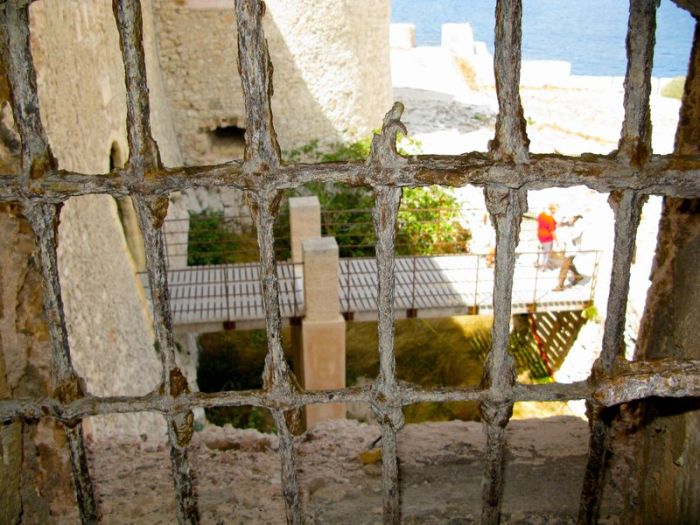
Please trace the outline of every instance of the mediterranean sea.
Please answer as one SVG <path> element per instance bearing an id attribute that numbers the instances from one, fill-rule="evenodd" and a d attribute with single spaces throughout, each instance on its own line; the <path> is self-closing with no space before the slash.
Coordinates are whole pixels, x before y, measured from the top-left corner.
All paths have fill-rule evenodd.
<path id="1" fill-rule="evenodd" d="M 625 44 L 629 2 L 625 0 L 523 0 L 523 60 L 562 60 L 570 62 L 574 75 L 624 76 L 626 69 L 626 55 Z M 475 40 L 486 42 L 490 52 L 493 53 L 493 37 L 495 0 L 392 0 L 392 22 L 409 22 L 416 25 L 416 46 L 439 46 L 442 23 L 468 23 L 473 27 Z M 657 26 L 653 76 L 662 77 L 682 76 L 686 74 L 695 21 L 685 10 L 679 8 L 670 0 L 662 0 L 657 15 Z"/>

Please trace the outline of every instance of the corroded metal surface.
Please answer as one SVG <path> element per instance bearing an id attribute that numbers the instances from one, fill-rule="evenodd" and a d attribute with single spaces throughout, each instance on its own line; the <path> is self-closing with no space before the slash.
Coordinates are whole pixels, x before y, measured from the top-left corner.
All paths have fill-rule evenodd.
<path id="1" fill-rule="evenodd" d="M 494 70 L 499 109 L 496 125 L 496 134 L 490 145 L 491 153 L 496 159 L 518 162 L 527 162 L 529 141 L 526 132 L 526 123 L 521 102 L 519 88 L 521 58 L 522 20 L 522 0 L 498 0 L 496 6 L 496 21 L 494 51 Z"/>
<path id="2" fill-rule="evenodd" d="M 113 0 L 113 9 L 119 33 L 124 66 L 127 92 L 127 130 L 130 153 L 126 169 L 120 174 L 128 185 L 145 180 L 147 172 L 160 168 L 160 159 L 157 145 L 151 134 L 147 79 L 143 43 L 143 29 L 140 3 L 133 0 Z M 175 354 L 164 242 L 164 237 L 160 231 L 167 212 L 168 200 L 166 196 L 150 196 L 134 195 L 133 202 L 145 245 L 146 267 L 149 281 L 157 348 L 161 361 L 161 389 L 165 395 L 175 398 L 190 391 L 187 382 L 175 361 Z M 188 407 L 181 411 L 169 411 L 165 413 L 167 432 L 170 447 L 171 471 L 176 497 L 176 515 L 180 524 L 199 524 L 199 512 L 187 450 L 193 431 L 193 413 Z"/>
<path id="3" fill-rule="evenodd" d="M 37 179 L 56 166 L 41 119 L 35 71 L 30 46 L 28 3 L 13 1 L 0 6 L 0 44 L 11 93 L 13 113 L 22 144 L 21 173 L 18 178 L 24 187 L 33 179 Z M 62 405 L 80 399 L 84 394 L 84 385 L 72 366 L 66 323 L 58 271 L 57 244 L 58 221 L 60 205 L 42 202 L 32 203 L 24 201 L 23 212 L 28 219 L 36 237 L 42 269 L 44 304 L 51 342 L 51 372 L 53 395 Z M 64 423 L 70 455 L 76 498 L 83 523 L 96 523 L 99 518 L 99 511 L 88 466 L 81 419 L 75 419 Z"/>
<path id="4" fill-rule="evenodd" d="M 515 250 L 518 240 L 522 214 L 527 210 L 526 192 L 488 186 L 485 192 L 486 205 L 496 232 L 496 251 L 493 302 L 494 312 L 491 349 L 485 361 L 482 384 L 487 390 L 486 396 L 481 405 L 481 412 L 487 435 L 485 472 L 483 482 L 481 522 L 485 524 L 499 524 L 505 479 L 505 428 L 512 413 L 513 403 L 513 386 L 515 382 L 515 362 L 509 351 L 511 300 L 515 262 Z"/>
<path id="5" fill-rule="evenodd" d="M 11 0 L 0 6 L 0 52 L 8 78 L 16 126 L 21 138 L 22 146 L 22 174 L 18 177 L 20 185 L 25 186 L 29 179 L 43 177 L 47 170 L 55 169 L 56 166 L 40 116 L 36 74 L 31 52 L 29 20 L 29 2 L 18 0 Z"/>
<path id="6" fill-rule="evenodd" d="M 700 157 L 676 155 L 654 156 L 641 167 L 630 166 L 606 155 L 584 154 L 579 157 L 567 157 L 557 154 L 530 155 L 528 163 L 519 165 L 490 158 L 481 153 L 476 152 L 457 156 L 441 156 L 423 155 L 407 158 L 401 172 L 392 174 L 391 186 L 408 187 L 438 185 L 451 187 L 497 185 L 513 189 L 536 190 L 554 187 L 584 186 L 602 193 L 630 189 L 643 194 L 690 198 L 700 193 Z M 294 188 L 312 182 L 328 182 L 356 186 L 375 187 L 388 184 L 382 174 L 371 170 L 362 162 L 287 165 L 274 172 L 274 178 L 255 176 L 237 160 L 223 165 L 170 168 L 145 173 L 145 179 L 136 183 L 126 183 L 119 173 L 93 175 L 51 170 L 41 179 L 25 184 L 21 176 L 0 174 L 0 202 L 23 200 L 38 200 L 44 202 L 60 202 L 69 197 L 91 194 L 109 194 L 119 198 L 130 195 L 158 196 L 199 187 L 229 187 L 256 192 Z"/>
<path id="7" fill-rule="evenodd" d="M 243 170 L 261 181 L 276 177 L 280 162 L 280 151 L 274 128 L 271 106 L 272 86 L 272 67 L 262 25 L 262 17 L 265 11 L 265 4 L 257 0 L 236 0 L 235 4 L 238 32 L 238 64 L 244 96 L 246 116 L 245 148 Z M 281 402 L 293 400 L 297 395 L 299 387 L 284 358 L 281 337 L 281 314 L 279 304 L 280 292 L 276 266 L 274 244 L 274 223 L 281 197 L 281 190 L 262 186 L 255 192 L 246 192 L 246 199 L 252 212 L 256 227 L 260 258 L 260 275 L 266 322 L 268 348 L 263 375 L 263 388 Z M 281 463 L 282 485 L 287 523 L 298 524 L 303 522 L 300 491 L 297 475 L 296 455 L 291 431 L 299 425 L 300 413 L 299 409 L 286 412 L 275 409 L 272 413 L 280 440 L 279 450 Z"/>
<path id="8" fill-rule="evenodd" d="M 654 49 L 654 37 L 656 29 L 656 18 L 657 0 L 631 0 L 626 41 L 628 60 L 625 82 L 624 108 L 625 113 L 618 150 L 618 156 L 635 165 L 644 164 L 651 152 L 651 115 L 649 103 L 651 88 L 651 77 Z"/>
<path id="9" fill-rule="evenodd" d="M 631 0 L 630 5 L 627 41 L 628 66 L 626 71 L 624 105 L 625 113 L 617 158 L 631 166 L 643 166 L 651 152 L 651 125 L 649 101 L 653 58 L 656 0 Z M 624 359 L 625 351 L 624 334 L 631 265 L 634 257 L 637 230 L 646 196 L 630 190 L 611 192 L 609 200 L 614 212 L 614 237 L 613 258 L 601 354 L 594 364 L 592 374 L 594 380 L 600 380 L 611 375 L 613 366 L 617 359 Z M 579 523 L 597 523 L 604 487 L 604 481 L 610 454 L 611 422 L 618 409 L 600 406 L 595 400 L 587 400 L 587 406 L 590 428 L 589 451 L 579 508 Z"/>

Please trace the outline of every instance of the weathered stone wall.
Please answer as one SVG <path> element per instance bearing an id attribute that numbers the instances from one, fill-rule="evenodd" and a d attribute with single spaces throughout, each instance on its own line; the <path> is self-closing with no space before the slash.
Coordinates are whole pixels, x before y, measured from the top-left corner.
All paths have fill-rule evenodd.
<path id="1" fill-rule="evenodd" d="M 640 406 L 641 430 L 634 435 L 637 455 L 635 483 L 629 498 L 630 522 L 649 524 L 696 524 L 700 511 L 700 493 L 697 488 L 700 477 L 700 403 L 696 400 L 670 400 L 649 400 Z M 640 330 L 637 359 L 675 358 L 680 359 L 700 359 L 700 340 L 697 335 L 700 322 L 700 240 L 700 198 L 687 200 L 667 198 L 664 202 L 656 255 L 646 307 Z M 700 23 L 696 28 L 690 67 L 687 77 L 676 139 L 676 152 L 685 155 L 700 155 Z"/>
<path id="2" fill-rule="evenodd" d="M 332 142 L 364 135 L 379 125 L 392 100 L 389 61 L 390 0 L 307 0 L 295 2 L 268 0 L 264 24 L 274 70 L 275 92 L 272 101 L 276 128 L 282 148 L 288 150 L 317 138 Z M 236 34 L 233 1 L 189 0 L 154 0 L 160 59 L 181 147 L 188 161 L 195 163 L 214 161 L 243 154 L 240 140 L 215 139 L 210 132 L 218 127 L 229 126 L 246 127 L 240 80 L 237 70 Z"/>
<path id="3" fill-rule="evenodd" d="M 0 397 L 38 397 L 48 394 L 51 388 L 50 375 L 51 352 L 42 299 L 41 271 L 33 254 L 36 248 L 30 224 L 22 216 L 18 205 L 0 205 L 0 253 L 3 261 L 0 265 Z M 64 433 L 55 422 L 45 419 L 38 422 L 16 422 L 0 426 L 0 524 L 26 523 L 50 523 L 50 515 L 71 516 L 75 505 Z"/>
<path id="4" fill-rule="evenodd" d="M 68 329 L 75 369 L 86 379 L 88 391 L 98 395 L 146 393 L 155 387 L 160 377 L 159 357 L 154 349 L 152 328 L 143 290 L 134 273 L 134 265 L 114 199 L 108 196 L 92 196 L 69 200 L 62 209 L 59 233 L 59 264 Z M 31 6 L 32 51 L 35 59 L 42 115 L 51 146 L 60 168 L 89 173 L 108 172 L 111 155 L 114 163 L 123 163 L 127 158 L 125 89 L 118 35 L 109 0 L 43 0 Z M 143 2 L 148 71 L 152 98 L 153 128 L 166 166 L 181 163 L 162 91 L 152 39 L 152 24 L 148 2 Z M 156 436 L 164 432 L 163 418 L 154 414 L 100 417 L 86 422 L 87 432 L 95 437 L 119 434 Z M 133 241 L 140 241 L 132 223 L 127 230 Z"/>

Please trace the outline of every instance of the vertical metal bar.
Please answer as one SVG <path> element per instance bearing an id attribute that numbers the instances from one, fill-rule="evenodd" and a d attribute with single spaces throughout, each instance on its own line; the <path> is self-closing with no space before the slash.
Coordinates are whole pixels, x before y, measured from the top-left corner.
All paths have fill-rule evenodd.
<path id="1" fill-rule="evenodd" d="M 150 121 L 150 107 L 143 42 L 143 28 L 140 2 L 133 0 L 112 0 L 114 14 L 119 34 L 125 73 L 127 105 L 127 135 L 130 152 L 129 157 L 129 169 L 141 172 L 161 166 L 157 145 L 151 134 Z"/>
<path id="2" fill-rule="evenodd" d="M 130 151 L 129 160 L 123 175 L 128 182 L 142 181 L 148 171 L 160 168 L 160 158 L 156 143 L 151 134 L 149 105 L 140 3 L 133 0 L 113 0 L 113 10 L 119 34 L 125 71 L 127 94 L 127 132 Z M 164 242 L 164 237 L 161 232 L 168 205 L 168 197 L 134 196 L 133 201 L 144 237 L 146 262 L 152 300 L 156 341 L 162 365 L 161 384 L 167 396 L 176 397 L 189 392 L 188 382 L 176 364 Z M 169 413 L 165 416 L 170 447 L 171 473 L 176 493 L 176 514 L 180 524 L 199 524 L 199 514 L 187 450 L 193 431 L 193 412 L 189 410 L 181 413 Z"/>
<path id="3" fill-rule="evenodd" d="M 515 380 L 515 363 L 509 352 L 509 334 L 513 279 L 516 258 L 515 249 L 517 245 L 522 214 L 527 210 L 526 191 L 487 187 L 485 191 L 486 204 L 496 231 L 496 251 L 493 298 L 494 323 L 492 330 L 492 347 L 486 359 L 482 384 L 488 391 L 481 405 L 482 418 L 485 424 L 487 437 L 485 474 L 482 483 L 482 524 L 498 524 L 500 520 L 505 473 L 505 428 L 512 413 L 512 391 Z"/>
<path id="4" fill-rule="evenodd" d="M 624 104 L 625 114 L 617 157 L 633 166 L 641 166 L 651 154 L 651 126 L 649 102 L 656 22 L 657 0 L 630 0 L 628 30 L 626 42 L 628 62 L 626 74 Z M 646 198 L 630 190 L 611 194 L 609 200 L 615 214 L 615 234 L 612 269 L 601 355 L 594 365 L 593 376 L 598 379 L 611 374 L 616 359 L 624 356 L 624 335 L 627 299 L 629 290 L 630 268 L 634 254 L 636 234 L 641 216 L 641 211 Z M 587 405 L 590 421 L 589 453 L 579 508 L 578 520 L 580 524 L 592 524 L 597 522 L 603 493 L 605 475 L 610 452 L 611 422 L 615 409 L 605 409 L 588 400 Z"/>
<path id="5" fill-rule="evenodd" d="M 482 417 L 486 427 L 487 438 L 485 471 L 482 486 L 482 524 L 498 524 L 500 520 L 504 482 L 505 452 L 505 428 L 512 413 L 512 389 L 515 382 L 515 364 L 509 352 L 509 332 L 515 255 L 522 213 L 527 210 L 526 191 L 487 186 L 485 190 L 486 204 L 496 231 L 496 252 L 493 301 L 494 317 L 492 347 L 485 363 L 483 385 L 488 391 L 481 405 Z M 521 55 L 521 28 L 522 6 L 521 0 L 498 0 L 496 6 L 494 68 L 499 109 L 495 136 L 490 146 L 491 156 L 496 159 L 521 163 L 527 163 L 529 143 L 519 90 Z"/>
<path id="6" fill-rule="evenodd" d="M 374 397 L 372 408 L 381 426 L 382 432 L 383 513 L 384 523 L 400 523 L 401 519 L 398 463 L 396 453 L 396 433 L 403 425 L 403 416 L 399 394 L 397 390 L 396 367 L 394 348 L 394 304 L 395 282 L 395 256 L 394 252 L 396 219 L 401 197 L 401 188 L 376 188 L 376 203 L 373 215 L 377 238 L 376 253 L 378 280 L 378 333 L 380 361 L 379 374 L 373 386 Z"/>
<path id="7" fill-rule="evenodd" d="M 622 158 L 633 165 L 642 165 L 651 153 L 651 115 L 649 101 L 651 89 L 651 75 L 655 40 L 657 0 L 630 0 L 630 9 L 626 42 L 628 60 L 625 81 L 624 109 L 625 113 L 618 149 L 618 158 Z"/>
<path id="8" fill-rule="evenodd" d="M 259 0 L 235 0 L 238 35 L 238 67 L 241 75 L 246 114 L 245 149 L 244 159 L 256 167 L 262 163 L 273 169 L 279 166 L 280 150 L 275 133 L 271 106 L 272 86 L 272 66 L 262 26 L 262 17 L 265 11 L 265 4 Z"/>
<path id="9" fill-rule="evenodd" d="M 263 375 L 263 386 L 283 399 L 292 400 L 299 388 L 284 358 L 281 340 L 281 316 L 279 304 L 279 286 L 274 255 L 274 219 L 281 197 L 279 192 L 262 192 L 257 195 L 248 193 L 247 198 L 251 206 L 256 224 L 258 241 L 260 252 L 260 274 L 263 304 L 265 311 L 268 348 Z M 280 439 L 280 453 L 282 465 L 282 484 L 287 522 L 293 524 L 301 524 L 303 520 L 299 488 L 296 469 L 296 455 L 291 436 L 290 425 L 295 426 L 299 411 L 284 412 L 280 410 L 272 410 Z M 294 421 L 288 422 L 286 417 L 291 417 Z"/>
<path id="10" fill-rule="evenodd" d="M 47 203 L 25 203 L 23 211 L 29 220 L 35 233 L 39 249 L 44 285 L 44 307 L 46 312 L 52 348 L 52 370 L 54 395 L 64 404 L 84 396 L 82 381 L 76 373 L 72 365 L 59 279 L 57 253 L 58 206 Z M 64 425 L 69 447 L 77 501 L 83 523 L 96 523 L 99 519 L 99 511 L 89 471 L 81 420 L 73 424 Z"/>
<path id="11" fill-rule="evenodd" d="M 55 169 L 56 166 L 40 116 L 36 76 L 30 43 L 29 6 L 26 1 L 10 0 L 0 7 L 0 57 L 3 61 L 10 88 L 14 118 L 21 138 L 22 164 L 22 175 L 25 181 L 41 176 L 46 170 Z"/>
<path id="12" fill-rule="evenodd" d="M 612 269 L 601 355 L 594 365 L 593 376 L 599 378 L 611 374 L 616 359 L 624 356 L 624 335 L 627 299 L 629 289 L 630 269 L 634 252 L 637 228 L 640 220 L 642 207 L 645 197 L 629 190 L 612 194 L 609 199 L 614 210 L 615 222 L 615 234 Z M 597 523 L 609 451 L 611 414 L 613 409 L 604 409 L 588 400 L 587 405 L 590 421 L 590 432 L 588 459 L 579 509 L 578 521 L 582 524 L 592 524 Z"/>
<path id="13" fill-rule="evenodd" d="M 498 0 L 496 6 L 496 19 L 494 53 L 494 65 L 499 111 L 495 127 L 497 132 L 490 146 L 492 156 L 497 159 L 519 162 L 527 162 L 529 141 L 526 132 L 526 124 L 520 98 L 519 86 L 521 59 L 521 28 L 522 0 Z"/>
<path id="14" fill-rule="evenodd" d="M 0 50 L 11 93 L 13 113 L 21 139 L 22 177 L 26 183 L 35 178 L 40 178 L 49 170 L 57 168 L 41 119 L 35 68 L 31 51 L 28 3 L 19 1 L 10 1 L 0 7 Z M 57 237 L 59 206 L 54 204 L 24 202 L 23 212 L 30 222 L 37 240 L 42 268 L 44 305 L 51 342 L 52 354 L 51 358 L 52 392 L 63 404 L 84 396 L 82 381 L 76 373 L 72 365 L 58 270 L 57 249 L 58 241 Z M 64 425 L 70 453 L 72 472 L 77 501 L 82 522 L 87 524 L 96 523 L 99 519 L 99 511 L 90 475 L 82 427 L 82 419 Z"/>
<path id="15" fill-rule="evenodd" d="M 272 84 L 272 67 L 262 26 L 265 4 L 258 0 L 235 0 L 238 35 L 238 63 L 242 81 L 246 115 L 245 150 L 244 159 L 249 169 L 259 172 L 265 171 L 269 177 L 273 177 L 280 162 L 280 151 L 274 128 L 271 106 Z M 260 258 L 260 275 L 266 319 L 268 350 L 263 377 L 264 388 L 271 390 L 283 398 L 290 400 L 297 394 L 298 386 L 284 359 L 280 335 L 281 321 L 279 302 L 279 289 L 274 252 L 274 218 L 278 210 L 281 192 L 262 189 L 255 193 L 248 193 L 247 198 L 256 224 Z M 273 414 L 280 438 L 280 453 L 282 465 L 282 483 L 287 522 L 296 524 L 303 522 L 296 468 L 296 456 L 288 422 L 285 416 L 299 418 L 299 411 L 286 413 L 274 409 Z"/>

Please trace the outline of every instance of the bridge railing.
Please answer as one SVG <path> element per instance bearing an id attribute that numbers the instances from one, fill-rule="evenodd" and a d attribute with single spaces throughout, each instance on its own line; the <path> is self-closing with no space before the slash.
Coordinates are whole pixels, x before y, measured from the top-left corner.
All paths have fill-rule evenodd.
<path id="1" fill-rule="evenodd" d="M 397 311 L 405 310 L 407 317 L 416 316 L 420 310 L 454 310 L 454 314 L 477 313 L 491 310 L 494 278 L 492 253 L 464 253 L 452 255 L 414 256 L 400 256 L 396 258 L 396 272 L 395 307 Z M 560 269 L 546 270 L 536 263 L 542 253 L 535 251 L 518 251 L 513 284 L 513 304 L 516 309 L 532 310 L 545 303 L 551 308 L 567 309 L 580 308 L 582 304 L 593 301 L 601 252 L 597 250 L 582 250 L 576 255 L 575 263 L 584 278 L 575 285 L 567 286 L 561 291 L 557 291 Z M 340 262 L 341 312 L 350 319 L 359 312 L 376 311 L 377 282 L 376 265 L 374 258 L 343 258 Z"/>
<path id="2" fill-rule="evenodd" d="M 213 211 L 207 211 L 182 219 L 166 219 L 163 231 L 166 237 L 166 253 L 168 262 L 179 261 L 176 266 L 192 266 L 255 262 L 259 259 L 255 229 L 250 214 L 243 213 L 234 215 Z M 420 255 L 465 253 L 469 251 L 472 231 L 483 214 L 483 209 L 463 208 L 402 208 L 399 213 L 396 249 L 397 255 Z M 321 235 L 336 237 L 341 257 L 373 256 L 376 242 L 371 209 L 349 209 L 345 210 L 322 210 L 321 215 Z M 289 260 L 291 252 L 291 238 L 288 214 L 280 214 L 275 225 L 275 248 L 277 261 Z"/>

